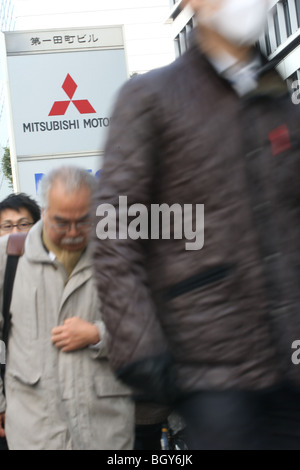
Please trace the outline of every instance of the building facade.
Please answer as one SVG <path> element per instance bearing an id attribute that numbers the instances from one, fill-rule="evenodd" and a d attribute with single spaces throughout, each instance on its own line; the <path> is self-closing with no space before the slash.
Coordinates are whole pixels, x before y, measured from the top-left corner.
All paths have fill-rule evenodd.
<path id="1" fill-rule="evenodd" d="M 3 148 L 8 146 L 8 129 L 7 116 L 5 106 L 6 97 L 5 96 L 5 73 L 2 61 L 4 56 L 3 44 L 1 44 L 0 55 L 0 200 L 4 198 L 10 190 L 1 169 L 1 159 L 4 153 Z M 1 32 L 14 30 L 15 26 L 14 1 L 12 0 L 0 0 L 0 14 Z"/>
<path id="2" fill-rule="evenodd" d="M 270 0 L 270 9 L 266 31 L 259 41 L 260 48 L 265 55 L 277 65 L 279 71 L 290 87 L 296 80 L 300 80 L 300 0 Z M 172 25 L 172 32 L 175 43 L 175 50 L 177 56 L 181 55 L 189 45 L 189 34 L 195 24 L 192 11 L 188 7 L 182 10 L 181 5 L 183 0 L 170 0 L 171 10 L 169 21 Z"/>
<path id="3" fill-rule="evenodd" d="M 16 30 L 22 30 L 81 27 L 112 25 L 123 25 L 124 29 L 128 63 L 128 67 L 130 75 L 135 73 L 139 74 L 165 65 L 173 61 L 175 57 L 170 27 L 164 23 L 169 13 L 169 0 L 88 0 L 82 1 L 60 0 L 50 0 L 46 1 L 36 0 L 28 0 L 24 2 L 17 0 L 18 16 L 16 26 Z"/>
<path id="4" fill-rule="evenodd" d="M 263 53 L 271 60 L 277 61 L 279 71 L 283 77 L 287 82 L 290 87 L 295 80 L 300 80 L 300 0 L 272 0 L 270 3 L 270 11 L 268 19 L 268 25 L 265 34 L 260 40 L 260 46 Z"/>
<path id="5" fill-rule="evenodd" d="M 182 0 L 170 0 L 171 9 L 171 13 L 168 21 L 172 26 L 172 34 L 174 39 L 175 45 L 175 53 L 177 57 L 181 55 L 185 52 L 189 45 L 189 41 L 190 33 L 195 25 L 195 21 L 194 16 L 192 10 L 188 7 L 182 9 Z"/>

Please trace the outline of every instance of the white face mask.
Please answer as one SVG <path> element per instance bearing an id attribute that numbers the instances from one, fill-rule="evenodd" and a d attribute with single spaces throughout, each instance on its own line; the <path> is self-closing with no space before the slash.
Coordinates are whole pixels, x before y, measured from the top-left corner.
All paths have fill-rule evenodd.
<path id="1" fill-rule="evenodd" d="M 265 0 L 223 0 L 221 7 L 204 19 L 199 11 L 198 16 L 198 20 L 200 25 L 209 27 L 220 34 L 223 37 L 232 43 L 241 46 L 249 46 L 255 43 L 263 32 L 266 25 L 268 9 L 268 2 Z"/>

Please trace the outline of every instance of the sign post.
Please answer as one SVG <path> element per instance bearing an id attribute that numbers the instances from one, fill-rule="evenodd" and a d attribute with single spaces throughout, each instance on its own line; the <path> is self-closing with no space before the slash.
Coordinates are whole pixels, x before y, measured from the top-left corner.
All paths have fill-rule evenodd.
<path id="1" fill-rule="evenodd" d="M 99 172 L 106 138 L 111 119 L 111 110 L 117 91 L 128 78 L 128 74 L 123 31 L 123 26 L 107 26 L 109 27 L 13 32 L 4 33 L 5 38 L 8 85 L 8 106 L 11 124 L 10 145 L 15 191 L 24 192 L 36 198 L 38 182 L 41 176 L 55 166 L 66 164 L 75 164 L 95 173 Z"/>

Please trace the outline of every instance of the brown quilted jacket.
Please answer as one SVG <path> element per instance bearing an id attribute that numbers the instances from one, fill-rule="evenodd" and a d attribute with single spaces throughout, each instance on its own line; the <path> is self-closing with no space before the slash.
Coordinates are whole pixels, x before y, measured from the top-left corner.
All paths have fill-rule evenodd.
<path id="1" fill-rule="evenodd" d="M 102 308 L 109 335 L 109 356 L 115 372 L 142 359 L 170 353 L 174 359 L 179 386 L 186 391 L 235 387 L 247 389 L 258 389 L 272 385 L 286 376 L 300 383 L 300 369 L 291 363 L 292 342 L 300 337 L 299 283 L 300 265 L 300 109 L 293 105 L 279 76 L 266 65 L 262 71 L 258 89 L 243 99 L 238 98 L 228 83 L 219 76 L 195 45 L 182 57 L 169 66 L 132 79 L 123 87 L 116 102 L 95 204 L 109 203 L 118 208 L 119 196 L 127 196 L 129 205 L 139 203 L 149 206 L 153 204 L 205 204 L 205 242 L 202 250 L 186 251 L 185 240 L 145 240 L 95 240 L 95 271 Z"/>

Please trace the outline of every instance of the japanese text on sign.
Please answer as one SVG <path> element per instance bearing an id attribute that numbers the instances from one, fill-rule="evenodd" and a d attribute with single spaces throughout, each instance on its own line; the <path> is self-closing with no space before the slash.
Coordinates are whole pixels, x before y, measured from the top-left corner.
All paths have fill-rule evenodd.
<path id="1" fill-rule="evenodd" d="M 43 39 L 39 37 L 32 37 L 31 40 L 31 46 L 37 46 L 41 45 L 46 42 L 56 44 L 80 44 L 95 43 L 99 41 L 99 40 L 100 39 L 93 34 L 84 34 L 82 35 L 67 35 L 63 36 L 59 35 L 52 36 L 51 38 Z"/>

